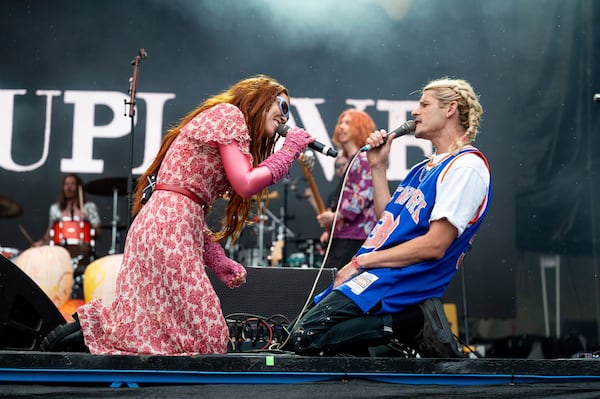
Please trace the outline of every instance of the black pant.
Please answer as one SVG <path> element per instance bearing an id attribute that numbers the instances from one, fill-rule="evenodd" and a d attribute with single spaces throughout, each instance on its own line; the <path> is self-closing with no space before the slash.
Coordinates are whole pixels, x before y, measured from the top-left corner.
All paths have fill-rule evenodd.
<path id="1" fill-rule="evenodd" d="M 394 337 L 404 341 L 411 340 L 419 334 L 423 326 L 423 315 L 420 309 L 416 306 L 396 314 L 365 314 L 356 304 L 343 294 L 337 291 L 332 291 L 326 298 L 311 308 L 303 315 L 292 333 L 291 339 L 296 353 L 303 355 L 316 355 L 327 356 L 342 352 L 359 356 L 367 356 L 369 347 L 386 344 Z"/>

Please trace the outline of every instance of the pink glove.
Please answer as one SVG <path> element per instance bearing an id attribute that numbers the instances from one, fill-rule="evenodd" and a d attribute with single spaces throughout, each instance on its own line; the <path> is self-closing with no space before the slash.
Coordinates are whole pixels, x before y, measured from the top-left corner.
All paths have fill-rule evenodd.
<path id="1" fill-rule="evenodd" d="M 219 243 L 213 240 L 210 235 L 205 234 L 205 239 L 203 259 L 207 267 L 209 267 L 222 282 L 230 288 L 235 288 L 246 282 L 246 270 L 242 265 L 227 257 L 223 249 Z"/>
<path id="2" fill-rule="evenodd" d="M 292 163 L 308 145 L 310 143 L 314 141 L 314 138 L 309 135 L 305 130 L 297 127 L 293 127 L 287 132 L 284 143 L 281 149 L 270 156 L 260 164 L 257 166 L 264 166 L 269 169 L 273 178 L 273 183 L 277 182 L 287 174 Z"/>

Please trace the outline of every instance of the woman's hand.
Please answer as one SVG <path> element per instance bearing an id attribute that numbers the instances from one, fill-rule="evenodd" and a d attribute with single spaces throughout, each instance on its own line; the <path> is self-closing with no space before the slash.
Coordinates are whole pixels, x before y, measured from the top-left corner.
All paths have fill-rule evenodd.
<path id="1" fill-rule="evenodd" d="M 245 269 L 243 270 L 238 272 L 234 274 L 226 285 L 230 288 L 236 288 L 240 286 L 246 282 L 246 279 L 247 273 Z"/>

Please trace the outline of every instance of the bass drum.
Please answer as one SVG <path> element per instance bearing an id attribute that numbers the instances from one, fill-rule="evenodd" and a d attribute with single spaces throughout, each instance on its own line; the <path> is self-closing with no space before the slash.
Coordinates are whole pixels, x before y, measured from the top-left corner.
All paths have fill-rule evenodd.
<path id="1" fill-rule="evenodd" d="M 113 302 L 115 296 L 117 275 L 123 259 L 123 254 L 113 254 L 98 259 L 90 263 L 87 267 L 84 273 L 83 284 L 84 299 L 86 303 L 94 299 L 101 299 L 102 303 L 108 306 Z"/>

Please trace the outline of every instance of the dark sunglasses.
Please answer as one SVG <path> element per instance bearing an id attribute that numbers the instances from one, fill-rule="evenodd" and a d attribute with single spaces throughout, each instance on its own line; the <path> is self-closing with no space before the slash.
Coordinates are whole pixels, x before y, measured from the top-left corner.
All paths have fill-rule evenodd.
<path id="1" fill-rule="evenodd" d="M 276 98 L 279 102 L 279 108 L 283 116 L 287 119 L 289 119 L 289 111 L 290 111 L 289 107 L 289 103 L 283 98 L 279 96 L 276 96 Z"/>

